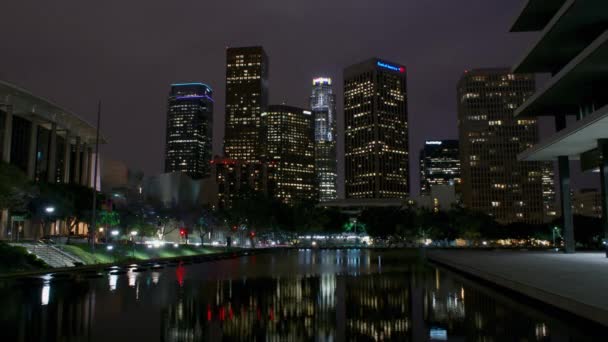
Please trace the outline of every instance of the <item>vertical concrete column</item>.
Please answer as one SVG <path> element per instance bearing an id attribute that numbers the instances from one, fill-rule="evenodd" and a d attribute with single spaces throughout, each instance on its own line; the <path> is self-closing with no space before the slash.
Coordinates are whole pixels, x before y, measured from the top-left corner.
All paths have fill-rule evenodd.
<path id="1" fill-rule="evenodd" d="M 56 123 L 52 123 L 51 131 L 50 133 L 49 156 L 47 170 L 47 181 L 50 183 L 56 183 L 57 155 L 57 127 Z"/>
<path id="2" fill-rule="evenodd" d="M 575 244 L 573 222 L 570 177 L 570 168 L 568 156 L 558 156 L 559 180 L 559 185 L 561 200 L 561 205 L 563 228 L 563 235 L 565 242 L 565 253 L 575 253 Z"/>
<path id="3" fill-rule="evenodd" d="M 11 148 L 12 140 L 12 135 L 13 109 L 10 105 L 6 107 L 6 112 L 4 124 L 3 144 L 2 153 L 2 161 L 7 162 L 5 163 L 10 163 Z"/>
<path id="4" fill-rule="evenodd" d="M 604 231 L 604 236 L 606 244 L 605 247 L 606 257 L 608 257 L 608 139 L 603 139 L 598 142 L 598 146 L 601 156 L 600 172 L 601 182 L 601 193 L 602 215 L 602 224 Z"/>
<path id="5" fill-rule="evenodd" d="M 37 146 L 38 128 L 38 124 L 32 120 L 31 125 L 29 144 L 28 161 L 27 172 L 28 176 L 32 181 L 35 177 L 36 166 L 37 158 Z"/>
<path id="6" fill-rule="evenodd" d="M 80 184 L 81 161 L 81 146 L 80 137 L 76 137 L 75 146 L 75 165 L 73 179 L 73 183 L 76 184 Z"/>
<path id="7" fill-rule="evenodd" d="M 9 226 L 9 211 L 6 209 L 2 209 L 0 212 L 0 239 L 6 239 L 10 238 L 10 240 L 13 240 L 13 236 L 8 236 Z"/>
<path id="8" fill-rule="evenodd" d="M 66 131 L 64 149 L 63 181 L 63 183 L 68 184 L 70 181 L 71 169 L 70 171 L 71 161 L 71 136 L 69 131 Z"/>
<path id="9" fill-rule="evenodd" d="M 83 143 L 82 160 L 82 166 L 81 171 L 82 169 L 81 180 L 81 185 L 85 186 L 89 185 L 88 181 L 88 177 L 90 169 L 90 153 L 88 145 L 85 143 L 84 145 Z"/>

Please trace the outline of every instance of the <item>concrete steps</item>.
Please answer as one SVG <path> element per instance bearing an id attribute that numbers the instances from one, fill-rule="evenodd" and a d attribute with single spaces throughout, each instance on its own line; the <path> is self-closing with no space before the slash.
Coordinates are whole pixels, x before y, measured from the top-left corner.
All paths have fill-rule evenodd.
<path id="1" fill-rule="evenodd" d="M 77 263 L 84 264 L 84 262 L 78 258 L 61 250 L 56 246 L 39 243 L 11 243 L 11 245 L 16 246 L 24 247 L 29 253 L 33 254 L 40 259 L 53 268 L 66 267 L 73 267 L 77 265 Z"/>

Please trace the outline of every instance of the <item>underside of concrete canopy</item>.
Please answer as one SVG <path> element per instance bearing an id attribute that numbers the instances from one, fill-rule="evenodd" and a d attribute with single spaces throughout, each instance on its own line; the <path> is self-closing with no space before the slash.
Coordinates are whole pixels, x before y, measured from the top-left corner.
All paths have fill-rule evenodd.
<path id="1" fill-rule="evenodd" d="M 514 73 L 555 73 L 581 52 L 587 46 L 604 31 L 608 22 L 608 1 L 602 0 L 568 0 L 560 2 L 564 3 L 552 19 L 542 29 L 540 36 L 524 56 L 513 68 Z"/>
<path id="2" fill-rule="evenodd" d="M 608 69 L 605 64 L 608 59 L 608 30 L 602 34 L 552 78 L 544 87 L 540 89 L 521 106 L 515 111 L 515 115 L 521 117 L 531 117 L 547 115 L 559 116 L 566 115 L 578 115 L 581 109 L 581 103 L 597 109 L 608 102 Z"/>
<path id="3" fill-rule="evenodd" d="M 581 154 L 592 150 L 598 147 L 599 140 L 608 138 L 608 104 L 593 113 L 574 123 L 538 144 L 523 152 L 518 156 L 521 161 L 551 161 L 555 160 L 560 156 L 567 156 L 571 159 L 578 160 Z"/>
<path id="4" fill-rule="evenodd" d="M 511 28 L 511 32 L 516 32 L 537 31 L 543 29 L 566 0 L 524 0 L 521 11 L 519 13 Z"/>

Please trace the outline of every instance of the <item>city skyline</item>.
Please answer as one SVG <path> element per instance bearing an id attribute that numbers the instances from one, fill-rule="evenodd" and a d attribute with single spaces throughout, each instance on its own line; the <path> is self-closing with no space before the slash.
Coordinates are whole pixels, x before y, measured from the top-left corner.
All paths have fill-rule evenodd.
<path id="1" fill-rule="evenodd" d="M 420 7 L 414 3 L 395 4 L 336 2 L 321 5 L 326 11 L 318 11 L 314 2 L 286 5 L 270 1 L 261 6 L 245 3 L 241 7 L 252 14 L 241 19 L 246 30 L 226 30 L 209 35 L 196 34 L 209 27 L 222 25 L 232 4 L 217 4 L 203 7 L 209 18 L 203 25 L 194 13 L 203 4 L 191 4 L 193 10 L 184 13 L 171 4 L 152 6 L 144 17 L 137 2 L 122 5 L 119 11 L 113 4 L 98 4 L 94 11 L 83 4 L 16 4 L 3 13 L 3 32 L 11 32 L 10 27 L 22 27 L 19 31 L 5 37 L 8 47 L 0 60 L 11 67 L 0 71 L 1 78 L 62 104 L 90 122 L 95 122 L 96 103 L 100 97 L 104 103 L 101 129 L 109 144 L 102 147 L 103 155 L 129 162 L 130 166 L 151 175 L 163 171 L 164 134 L 167 86 L 173 83 L 201 80 L 215 89 L 214 154 L 221 154 L 224 125 L 225 46 L 262 45 L 272 60 L 270 103 L 286 103 L 305 108 L 310 98 L 310 78 L 323 74 L 333 79 L 337 96 L 338 134 L 342 133 L 342 68 L 374 55 L 402 62 L 409 67 L 410 111 L 411 125 L 417 127 L 410 138 L 411 152 L 412 184 L 418 184 L 418 152 L 429 138 L 452 139 L 456 137 L 456 105 L 454 87 L 463 70 L 476 67 L 510 66 L 519 58 L 535 35 L 509 34 L 505 29 L 520 9 L 517 2 L 467 0 L 463 2 Z M 320 20 L 335 18 L 338 14 L 341 19 L 330 36 L 325 34 L 326 27 L 311 26 L 308 18 L 312 16 Z M 62 17 L 56 23 L 43 29 L 33 22 L 45 22 L 54 17 Z M 314 46 L 323 50 L 322 54 L 306 54 L 303 46 Z M 393 13 L 401 18 L 383 27 L 387 16 Z M 343 141 L 338 139 L 338 160 L 342 159 Z M 130 139 L 132 130 L 138 130 L 139 140 Z M 78 44 L 83 38 L 100 44 Z M 339 46 L 329 37 L 342 36 Z M 371 24 L 360 28 L 359 20 L 365 20 Z M 55 47 L 65 50 L 60 59 Z M 116 17 L 110 27 L 107 17 Z M 428 31 L 428 25 L 436 25 L 436 30 Z M 146 130 L 141 130 L 141 122 L 146 122 Z M 302 44 L 291 42 L 296 36 Z M 286 29 L 277 31 L 277 24 Z"/>

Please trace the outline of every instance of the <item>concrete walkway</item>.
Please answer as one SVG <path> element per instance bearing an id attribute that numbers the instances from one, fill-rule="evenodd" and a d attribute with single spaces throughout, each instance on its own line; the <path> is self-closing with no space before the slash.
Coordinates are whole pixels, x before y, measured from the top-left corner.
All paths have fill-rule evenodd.
<path id="1" fill-rule="evenodd" d="M 427 255 L 430 260 L 453 268 L 552 305 L 556 307 L 601 324 L 608 326 L 608 260 L 603 253 L 587 253 L 567 254 L 551 252 L 486 251 L 444 250 L 429 250 Z"/>

